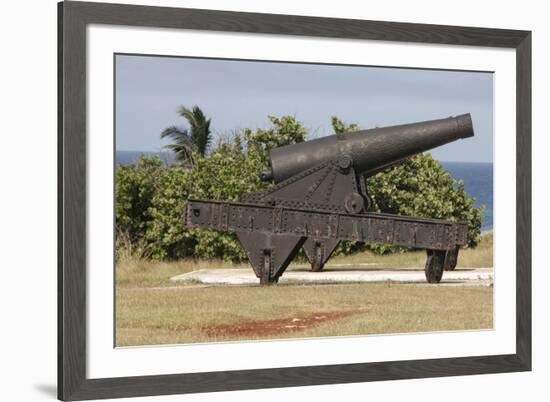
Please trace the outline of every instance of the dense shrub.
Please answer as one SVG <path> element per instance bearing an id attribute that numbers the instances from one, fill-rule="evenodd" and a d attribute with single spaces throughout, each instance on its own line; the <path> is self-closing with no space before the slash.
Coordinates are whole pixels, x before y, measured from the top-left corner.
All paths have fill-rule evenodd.
<path id="1" fill-rule="evenodd" d="M 164 169 L 162 161 L 159 157 L 146 157 L 142 156 L 134 165 L 123 165 L 119 164 L 116 169 L 115 184 L 115 213 L 117 232 L 129 242 L 136 245 L 143 237 L 151 218 L 149 210 L 152 204 L 152 200 L 158 191 L 155 184 L 156 178 Z"/>
<path id="2" fill-rule="evenodd" d="M 189 195 L 191 171 L 177 166 L 171 166 L 160 169 L 155 179 L 155 192 L 148 210 L 148 215 L 150 219 L 147 223 L 144 237 L 148 255 L 156 259 L 185 257 L 193 254 L 195 242 L 194 238 L 183 226 L 183 216 L 185 209 L 185 202 Z"/>
<path id="3" fill-rule="evenodd" d="M 158 157 L 141 157 L 135 165 L 118 165 L 116 172 L 116 212 L 117 246 L 128 247 L 128 243 L 143 255 L 158 259 L 188 257 L 221 258 L 234 261 L 243 260 L 246 256 L 235 235 L 202 229 L 185 230 L 181 219 L 187 197 L 237 201 L 241 193 L 264 190 L 269 184 L 259 180 L 259 171 L 267 167 L 269 150 L 274 147 L 305 141 L 307 130 L 292 117 L 285 116 L 280 118 L 269 117 L 273 127 L 268 129 L 244 130 L 242 136 L 237 134 L 230 140 L 222 141 L 203 158 L 195 156 L 196 164 L 192 171 L 179 166 L 165 166 Z M 468 245 L 474 247 L 479 241 L 482 209 L 474 207 L 474 200 L 467 197 L 462 182 L 456 182 L 430 154 L 421 154 L 368 179 L 368 187 L 373 203 L 373 211 L 467 221 L 469 225 Z M 348 253 L 366 248 L 378 253 L 396 251 L 401 249 L 378 245 L 365 245 L 354 242 L 341 242 L 337 253 Z M 354 131 L 358 129 L 357 124 L 347 125 L 334 116 L 332 122 L 335 133 Z"/>
<path id="4" fill-rule="evenodd" d="M 161 259 L 168 257 L 174 258 L 186 256 L 192 252 L 193 240 L 182 228 L 182 215 L 185 201 L 188 196 L 190 171 L 178 166 L 166 167 L 158 156 L 146 157 L 142 155 L 134 165 L 117 165 L 115 180 L 115 211 L 117 239 L 117 244 L 127 247 L 131 244 L 135 252 L 142 256 L 146 256 Z"/>
<path id="5" fill-rule="evenodd" d="M 269 185 L 259 179 L 259 172 L 267 167 L 267 156 L 271 148 L 305 140 L 306 130 L 292 117 L 287 116 L 279 118 L 269 116 L 272 125 L 270 129 L 244 130 L 244 138 L 237 134 L 229 141 L 220 142 L 204 159 L 194 155 L 196 166 L 192 171 L 176 166 L 164 166 L 158 157 L 141 157 L 135 165 L 118 165 L 116 175 L 116 211 L 117 247 L 131 247 L 142 255 L 158 259 L 192 256 L 208 258 L 221 258 L 233 261 L 243 260 L 247 257 L 234 234 L 202 229 L 185 230 L 182 221 L 185 201 L 188 197 L 195 198 L 236 201 L 243 192 L 260 191 Z"/>

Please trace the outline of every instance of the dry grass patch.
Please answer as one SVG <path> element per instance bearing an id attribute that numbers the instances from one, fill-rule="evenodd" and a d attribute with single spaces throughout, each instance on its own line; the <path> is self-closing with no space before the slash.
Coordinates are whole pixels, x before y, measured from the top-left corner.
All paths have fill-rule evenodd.
<path id="1" fill-rule="evenodd" d="M 220 260 L 195 260 L 189 259 L 174 261 L 159 262 L 141 258 L 131 257 L 125 257 L 117 261 L 116 268 L 116 285 L 122 287 L 151 287 L 172 286 L 175 284 L 170 282 L 170 278 L 177 275 L 205 268 L 252 268 L 246 263 L 238 264 L 234 264 Z"/>
<path id="2" fill-rule="evenodd" d="M 149 289 L 117 288 L 117 327 L 116 340 L 118 346 L 185 343 L 286 338 L 375 334 L 492 328 L 492 287 L 482 286 L 459 287 L 425 286 L 407 284 L 366 283 L 343 285 L 296 285 L 264 287 L 179 287 Z M 312 325 L 306 325 L 302 328 L 292 327 L 285 328 L 286 323 L 323 316 L 330 317 Z M 278 328 L 272 330 L 264 330 L 271 325 Z"/>

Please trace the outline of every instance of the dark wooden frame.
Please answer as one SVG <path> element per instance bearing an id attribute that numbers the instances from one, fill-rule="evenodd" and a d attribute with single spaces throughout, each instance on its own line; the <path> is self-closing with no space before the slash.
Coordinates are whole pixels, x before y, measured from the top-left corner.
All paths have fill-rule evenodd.
<path id="1" fill-rule="evenodd" d="M 531 31 L 356 20 L 174 8 L 94 3 L 67 2 L 58 4 L 58 128 L 58 388 L 58 399 L 74 400 L 173 394 L 312 385 L 524 371 L 531 370 L 531 71 Z M 516 50 L 517 120 L 516 135 L 517 157 L 516 192 L 517 209 L 516 304 L 516 354 L 385 362 L 179 374 L 116 378 L 88 379 L 86 373 L 86 30 L 87 24 L 102 24 L 304 36 L 361 39 L 509 48 Z"/>

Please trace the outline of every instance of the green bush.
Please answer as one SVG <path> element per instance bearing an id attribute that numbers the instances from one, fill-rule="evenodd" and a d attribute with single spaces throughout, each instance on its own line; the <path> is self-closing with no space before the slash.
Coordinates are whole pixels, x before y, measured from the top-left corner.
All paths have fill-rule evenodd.
<path id="1" fill-rule="evenodd" d="M 193 156 L 197 163 L 192 171 L 179 166 L 167 166 L 157 157 L 141 157 L 135 165 L 118 165 L 116 172 L 116 207 L 117 247 L 128 247 L 128 243 L 141 254 L 156 259 L 170 259 L 186 257 L 219 258 L 234 261 L 244 260 L 247 256 L 234 234 L 202 229 L 185 230 L 182 219 L 187 197 L 196 198 L 237 201 L 242 193 L 264 190 L 269 184 L 259 180 L 258 173 L 268 166 L 268 153 L 271 148 L 306 140 L 307 131 L 294 117 L 285 116 L 280 118 L 269 117 L 272 127 L 268 129 L 244 130 L 242 135 L 235 135 L 231 140 L 221 142 L 204 157 Z M 367 182 L 370 195 L 373 201 L 372 210 L 382 212 L 465 221 L 469 224 L 468 245 L 473 248 L 478 243 L 483 209 L 474 207 L 474 200 L 467 197 L 462 181 L 457 183 L 430 154 L 421 154 L 372 177 Z M 379 245 L 365 245 L 355 242 L 341 242 L 337 252 L 346 254 L 367 248 L 378 253 L 393 252 L 403 249 Z M 347 125 L 334 116 L 332 122 L 335 133 L 358 130 L 357 124 Z"/>
<path id="2" fill-rule="evenodd" d="M 155 193 L 151 200 L 148 212 L 150 219 L 147 224 L 144 237 L 146 244 L 146 251 L 153 259 L 179 258 L 193 255 L 196 239 L 183 227 L 183 219 L 185 208 L 185 203 L 189 195 L 191 171 L 177 166 L 171 166 L 160 169 L 155 179 Z"/>
<path id="3" fill-rule="evenodd" d="M 268 168 L 268 157 L 269 151 L 273 148 L 305 141 L 307 133 L 307 130 L 293 116 L 284 116 L 280 118 L 272 116 L 267 116 L 272 124 L 272 128 L 267 130 L 259 129 L 255 131 L 248 129 L 244 129 L 244 134 L 247 144 L 247 156 L 253 159 L 260 164 L 262 168 Z"/>
<path id="4" fill-rule="evenodd" d="M 195 198 L 237 201 L 241 193 L 264 190 L 269 184 L 260 180 L 259 171 L 267 167 L 267 156 L 271 148 L 305 140 L 306 130 L 292 117 L 287 116 L 279 118 L 269 116 L 272 125 L 271 129 L 244 130 L 244 141 L 241 135 L 235 135 L 231 141 L 222 142 L 205 157 L 193 156 L 197 166 L 191 171 L 177 166 L 164 166 L 160 158 L 142 156 L 135 165 L 118 165 L 116 175 L 116 213 L 117 247 L 131 247 L 142 255 L 156 259 L 170 259 L 192 256 L 207 258 L 221 258 L 231 261 L 245 260 L 246 254 L 234 234 L 202 229 L 186 230 L 183 225 L 182 216 L 187 198 Z"/>
<path id="5" fill-rule="evenodd" d="M 132 165 L 124 165 L 120 164 L 116 167 L 115 180 L 115 213 L 117 233 L 131 243 L 136 244 L 144 235 L 148 223 L 152 220 L 149 211 L 153 198 L 157 191 L 155 184 L 155 179 L 163 169 L 163 163 L 159 157 L 145 157 L 142 155 L 138 161 Z"/>
<path id="6" fill-rule="evenodd" d="M 182 222 L 185 201 L 189 194 L 189 183 L 190 171 L 178 166 L 166 167 L 158 156 L 146 157 L 142 155 L 134 165 L 118 165 L 116 170 L 115 183 L 115 208 L 117 243 L 128 248 L 128 241 L 137 254 L 157 259 L 185 257 L 192 254 L 194 240 L 183 227 Z"/>

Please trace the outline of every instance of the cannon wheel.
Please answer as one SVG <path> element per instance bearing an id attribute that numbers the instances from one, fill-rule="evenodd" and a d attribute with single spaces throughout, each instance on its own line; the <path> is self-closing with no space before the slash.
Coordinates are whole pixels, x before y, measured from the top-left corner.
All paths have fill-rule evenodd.
<path id="1" fill-rule="evenodd" d="M 444 269 L 445 255 L 446 251 L 432 250 L 427 250 L 427 258 L 425 268 L 425 272 L 426 278 L 428 283 L 440 283 Z"/>
<path id="2" fill-rule="evenodd" d="M 449 250 L 446 253 L 445 271 L 452 271 L 456 268 L 458 260 L 458 255 L 459 249 L 458 245 L 455 249 Z"/>

